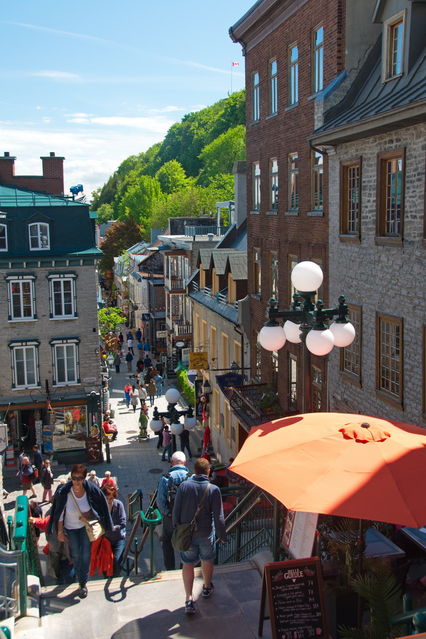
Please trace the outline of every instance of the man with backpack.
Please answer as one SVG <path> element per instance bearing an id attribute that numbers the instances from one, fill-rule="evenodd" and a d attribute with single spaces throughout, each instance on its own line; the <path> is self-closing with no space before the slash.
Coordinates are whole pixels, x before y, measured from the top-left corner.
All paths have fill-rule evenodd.
<path id="1" fill-rule="evenodd" d="M 157 499 L 157 506 L 163 516 L 162 533 L 161 538 L 165 570 L 175 570 L 175 552 L 171 543 L 171 539 L 173 531 L 172 520 L 172 514 L 175 497 L 178 486 L 190 476 L 190 472 L 186 466 L 186 458 L 184 453 L 180 451 L 176 451 L 172 456 L 170 460 L 170 468 L 168 473 L 161 478 L 158 486 Z"/>

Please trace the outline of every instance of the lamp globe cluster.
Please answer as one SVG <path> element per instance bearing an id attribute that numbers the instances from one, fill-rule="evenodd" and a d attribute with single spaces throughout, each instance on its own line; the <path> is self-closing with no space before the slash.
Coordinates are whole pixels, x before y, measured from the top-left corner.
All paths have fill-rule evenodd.
<path id="1" fill-rule="evenodd" d="M 271 300 L 271 306 L 269 310 L 269 321 L 263 326 L 258 335 L 258 341 L 262 347 L 269 351 L 276 351 L 283 347 L 287 341 L 297 344 L 304 341 L 307 348 L 313 355 L 324 356 L 331 352 L 334 346 L 343 347 L 349 346 L 355 338 L 355 330 L 353 326 L 346 318 L 347 308 L 344 304 L 344 298 L 339 298 L 339 307 L 332 309 L 323 309 L 318 303 L 316 311 L 311 299 L 323 282 L 323 272 L 319 265 L 310 261 L 304 261 L 297 264 L 292 271 L 291 278 L 293 286 L 299 293 L 299 297 L 304 300 L 303 306 L 300 302 L 293 305 L 293 310 L 283 311 L 277 309 L 275 300 Z M 329 327 L 324 324 L 324 320 L 333 320 Z M 277 319 L 286 320 L 283 327 L 278 323 Z"/>

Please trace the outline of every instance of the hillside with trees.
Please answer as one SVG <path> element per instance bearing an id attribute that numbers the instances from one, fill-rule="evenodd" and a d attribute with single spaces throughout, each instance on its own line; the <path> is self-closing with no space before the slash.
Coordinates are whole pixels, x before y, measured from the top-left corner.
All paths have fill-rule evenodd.
<path id="1" fill-rule="evenodd" d="M 134 225 L 141 229 L 142 236 L 148 238 L 150 228 L 164 228 L 169 217 L 201 215 L 215 211 L 215 202 L 233 199 L 233 185 L 232 168 L 234 161 L 245 159 L 245 92 L 241 91 L 197 112 L 186 114 L 180 122 L 171 126 L 162 142 L 154 145 L 144 152 L 125 159 L 103 187 L 94 192 L 91 208 L 97 211 L 100 224 L 114 218 L 126 224 Z"/>

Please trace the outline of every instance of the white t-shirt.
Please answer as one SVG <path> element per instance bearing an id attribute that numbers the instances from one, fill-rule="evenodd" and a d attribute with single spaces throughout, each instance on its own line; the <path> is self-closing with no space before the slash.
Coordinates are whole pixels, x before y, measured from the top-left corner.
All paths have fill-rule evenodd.
<path id="1" fill-rule="evenodd" d="M 79 518 L 80 514 L 77 510 L 73 499 L 71 496 L 71 492 L 73 493 L 81 513 L 87 513 L 90 509 L 90 505 L 88 501 L 86 492 L 81 498 L 77 498 L 72 488 L 71 487 L 71 491 L 68 493 L 66 505 L 59 519 L 64 522 L 64 528 L 73 530 L 81 528 L 85 525 Z"/>

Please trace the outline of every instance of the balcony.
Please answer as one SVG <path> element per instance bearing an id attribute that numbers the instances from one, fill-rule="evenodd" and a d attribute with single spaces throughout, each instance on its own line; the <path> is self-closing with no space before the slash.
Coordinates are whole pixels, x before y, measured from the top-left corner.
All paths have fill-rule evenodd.
<path id="1" fill-rule="evenodd" d="M 186 289 L 186 284 L 185 279 L 180 277 L 174 276 L 170 277 L 166 277 L 165 280 L 165 288 L 171 291 L 177 290 L 181 291 Z"/>
<path id="2" fill-rule="evenodd" d="M 231 408 L 246 426 L 251 427 L 283 416 L 283 412 L 279 404 L 278 398 L 275 393 L 268 384 L 250 384 L 239 387 L 230 387 L 227 393 L 227 397 L 230 403 Z M 274 401 L 268 401 L 268 395 L 272 397 Z"/>
<path id="3" fill-rule="evenodd" d="M 194 237 L 207 236 L 211 235 L 215 237 L 219 236 L 220 237 L 224 235 L 228 230 L 231 226 L 219 226 L 216 225 L 212 226 L 185 226 L 185 236 L 190 237 Z"/>
<path id="4" fill-rule="evenodd" d="M 197 282 L 193 281 L 192 284 L 192 290 L 195 292 L 199 292 L 216 301 L 221 304 L 224 304 L 238 310 L 238 301 L 228 301 L 228 289 L 226 288 L 219 292 L 213 293 L 211 288 L 206 286 L 204 288 L 200 288 Z"/>
<path id="5" fill-rule="evenodd" d="M 184 321 L 180 322 L 174 323 L 174 333 L 176 337 L 192 335 L 192 324 Z"/>

